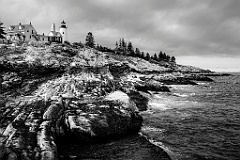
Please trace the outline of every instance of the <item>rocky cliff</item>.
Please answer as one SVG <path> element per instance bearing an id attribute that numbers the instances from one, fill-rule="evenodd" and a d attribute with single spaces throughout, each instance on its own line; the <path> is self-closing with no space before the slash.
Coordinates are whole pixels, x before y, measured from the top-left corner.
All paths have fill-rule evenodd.
<path id="1" fill-rule="evenodd" d="M 101 143 L 124 136 L 138 133 L 141 127 L 143 119 L 139 114 L 139 112 L 147 109 L 148 97 L 146 94 L 150 95 L 149 91 L 157 91 L 170 92 L 166 84 L 197 84 L 191 80 L 210 80 L 203 75 L 189 74 L 189 72 L 201 73 L 208 72 L 195 68 L 189 68 L 173 64 L 165 64 L 151 63 L 142 59 L 100 52 L 90 48 L 74 48 L 70 46 L 53 45 L 40 47 L 28 46 L 22 47 L 15 49 L 5 49 L 0 59 L 0 160 L 6 160 L 10 159 L 17 160 L 39 159 L 43 160 L 47 159 L 52 160 L 59 159 L 59 148 L 58 144 L 65 142 L 79 144 L 92 144 Z M 162 159 L 170 159 L 168 155 L 162 151 L 157 151 L 162 154 Z M 182 73 L 180 67 L 184 68 Z"/>

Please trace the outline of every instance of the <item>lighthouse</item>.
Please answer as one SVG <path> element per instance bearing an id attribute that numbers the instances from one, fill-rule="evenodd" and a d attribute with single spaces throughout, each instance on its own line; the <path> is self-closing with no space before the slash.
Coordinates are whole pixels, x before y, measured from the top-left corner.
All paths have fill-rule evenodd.
<path id="1" fill-rule="evenodd" d="M 59 31 L 62 36 L 62 43 L 65 43 L 63 42 L 68 41 L 67 30 L 66 22 L 63 20 L 61 23 L 60 30 Z"/>

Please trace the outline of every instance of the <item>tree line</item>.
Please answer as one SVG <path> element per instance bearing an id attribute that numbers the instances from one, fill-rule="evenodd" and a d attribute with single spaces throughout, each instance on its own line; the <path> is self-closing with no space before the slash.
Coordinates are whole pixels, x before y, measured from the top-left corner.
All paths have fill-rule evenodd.
<path id="1" fill-rule="evenodd" d="M 161 51 L 157 54 L 158 53 L 154 53 L 154 55 L 150 55 L 148 52 L 146 53 L 142 51 L 141 52 L 139 48 L 135 48 L 135 50 L 131 41 L 127 42 L 125 42 L 124 38 L 122 38 L 118 41 L 116 41 L 115 45 L 115 49 L 114 49 L 116 54 L 120 54 L 125 55 L 136 57 L 142 58 L 149 61 L 150 60 L 159 61 L 157 62 L 161 61 L 174 62 L 174 63 L 176 62 L 176 58 L 174 56 L 170 56 L 166 54 L 167 53 Z"/>
<path id="2" fill-rule="evenodd" d="M 157 55 L 157 53 L 154 53 L 154 55 L 150 55 L 149 53 L 141 52 L 139 48 L 135 48 L 135 50 L 131 41 L 127 42 L 126 42 L 124 38 L 119 39 L 119 41 L 116 41 L 115 46 L 115 48 L 113 49 L 99 45 L 100 44 L 95 45 L 94 37 L 92 33 L 90 32 L 89 32 L 86 37 L 86 40 L 85 45 L 96 49 L 100 51 L 107 52 L 111 52 L 116 54 L 129 56 L 142 58 L 149 61 L 152 60 L 159 62 L 162 61 L 171 62 L 176 63 L 176 58 L 173 56 L 168 55 L 164 52 L 160 51 Z"/>

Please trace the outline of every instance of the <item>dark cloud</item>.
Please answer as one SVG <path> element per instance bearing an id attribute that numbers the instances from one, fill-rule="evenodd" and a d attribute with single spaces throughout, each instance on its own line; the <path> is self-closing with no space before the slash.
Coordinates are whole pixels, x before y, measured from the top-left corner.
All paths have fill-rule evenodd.
<path id="1" fill-rule="evenodd" d="M 84 41 L 86 35 L 89 31 L 93 32 L 97 43 L 111 47 L 113 47 L 116 41 L 123 37 L 128 41 L 132 41 L 133 45 L 151 53 L 158 52 L 162 50 L 172 55 L 178 56 L 183 55 L 231 55 L 238 56 L 240 48 L 240 11 L 239 13 L 240 4 L 240 0 L 200 0 L 196 1 L 190 0 L 133 0 L 129 1 L 125 0 L 72 0 L 70 1 L 62 0 L 0 0 L 0 17 L 5 25 L 14 24 L 21 22 L 27 23 L 31 20 L 39 33 L 48 32 L 52 22 L 55 22 L 58 26 L 63 19 L 67 22 L 69 30 L 69 41 Z"/>

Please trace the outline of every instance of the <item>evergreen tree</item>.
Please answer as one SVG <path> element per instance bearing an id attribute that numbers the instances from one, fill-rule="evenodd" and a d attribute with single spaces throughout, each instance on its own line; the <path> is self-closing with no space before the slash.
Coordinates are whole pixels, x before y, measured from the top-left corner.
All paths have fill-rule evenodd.
<path id="1" fill-rule="evenodd" d="M 118 50 L 119 54 L 123 54 L 124 50 L 123 48 L 124 40 L 123 39 L 119 39 L 119 43 L 118 46 L 119 44 Z"/>
<path id="2" fill-rule="evenodd" d="M 100 51 L 104 51 L 102 50 L 104 49 L 102 45 L 99 46 Z"/>
<path id="3" fill-rule="evenodd" d="M 166 61 L 168 61 L 169 62 L 171 58 L 169 55 L 166 55 Z"/>
<path id="4" fill-rule="evenodd" d="M 122 40 L 120 38 L 119 43 L 119 48 L 122 49 Z"/>
<path id="5" fill-rule="evenodd" d="M 156 52 L 153 57 L 153 60 L 156 60 L 157 62 L 158 58 Z"/>
<path id="6" fill-rule="evenodd" d="M 99 51 L 100 45 L 98 43 L 96 46 L 96 50 L 97 48 Z"/>
<path id="7" fill-rule="evenodd" d="M 150 54 L 147 52 L 145 59 L 148 60 L 150 60 Z"/>
<path id="8" fill-rule="evenodd" d="M 89 32 L 86 37 L 86 41 L 85 45 L 91 47 L 92 49 L 95 45 L 94 42 L 95 44 L 94 40 L 94 37 L 92 33 L 90 32 Z"/>
<path id="9" fill-rule="evenodd" d="M 127 45 L 127 49 L 128 53 L 130 56 L 134 56 L 134 52 L 133 47 L 131 42 L 129 41 Z"/>
<path id="10" fill-rule="evenodd" d="M 141 52 L 140 58 L 145 58 L 145 53 L 143 52 Z"/>
<path id="11" fill-rule="evenodd" d="M 163 60 L 166 60 L 167 58 L 165 51 L 163 54 Z"/>
<path id="12" fill-rule="evenodd" d="M 163 59 L 163 55 L 162 51 L 160 51 L 158 57 L 158 61 L 162 61 Z"/>
<path id="13" fill-rule="evenodd" d="M 133 50 L 133 47 L 131 42 L 129 41 L 127 45 L 127 49 L 129 52 Z"/>
<path id="14" fill-rule="evenodd" d="M 122 46 L 123 48 L 127 46 L 126 45 L 124 38 L 123 37 L 121 43 L 122 41 Z"/>
<path id="15" fill-rule="evenodd" d="M 123 55 L 126 55 L 126 43 L 123 37 L 122 40 L 122 45 Z"/>
<path id="16" fill-rule="evenodd" d="M 176 59 L 173 55 L 171 58 L 171 62 L 176 63 Z"/>
<path id="17" fill-rule="evenodd" d="M 3 23 L 1 21 L 0 24 L 0 37 L 1 39 L 6 37 L 3 35 L 7 35 L 6 34 L 4 30 L 4 27 L 2 27 Z"/>
<path id="18" fill-rule="evenodd" d="M 136 57 L 140 57 L 141 55 L 140 56 L 141 53 L 139 48 L 137 48 L 136 47 L 135 52 Z"/>

